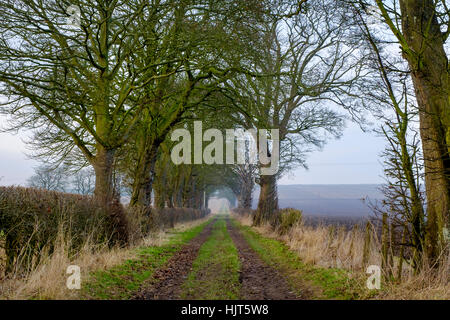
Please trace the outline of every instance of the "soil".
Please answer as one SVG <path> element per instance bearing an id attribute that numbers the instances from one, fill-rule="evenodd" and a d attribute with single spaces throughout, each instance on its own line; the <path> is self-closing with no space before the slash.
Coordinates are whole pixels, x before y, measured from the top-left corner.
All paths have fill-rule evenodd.
<path id="1" fill-rule="evenodd" d="M 238 251 L 239 257 L 241 264 L 240 282 L 242 287 L 241 292 L 241 298 L 245 300 L 294 300 L 301 299 L 292 292 L 283 276 L 276 270 L 266 265 L 253 249 L 249 245 L 242 234 L 227 219 L 227 226 L 230 236 L 233 240 Z"/>
<path id="2" fill-rule="evenodd" d="M 239 230 L 227 220 L 227 229 L 237 249 L 241 265 L 240 276 L 239 280 L 241 284 L 240 298 L 246 300 L 293 300 L 304 299 L 308 297 L 298 297 L 290 288 L 283 276 L 275 269 L 267 265 L 249 245 Z M 196 237 L 187 244 L 168 261 L 167 265 L 155 272 L 151 280 L 143 285 L 140 290 L 133 298 L 136 300 L 175 300 L 179 299 L 182 292 L 182 286 L 192 269 L 192 265 L 198 254 L 201 247 L 211 234 L 215 219 Z"/>
<path id="3" fill-rule="evenodd" d="M 215 221 L 211 221 L 198 236 L 194 238 L 172 257 L 168 261 L 167 265 L 155 272 L 152 277 L 152 281 L 143 285 L 139 292 L 132 298 L 136 300 L 173 300 L 180 299 L 181 288 L 192 268 L 193 263 L 197 256 L 200 248 L 209 237 L 211 233 L 213 225 Z"/>

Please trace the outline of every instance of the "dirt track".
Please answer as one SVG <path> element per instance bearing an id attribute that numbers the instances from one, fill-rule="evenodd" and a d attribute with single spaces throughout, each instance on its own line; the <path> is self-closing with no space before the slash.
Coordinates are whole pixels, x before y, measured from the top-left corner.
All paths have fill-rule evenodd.
<path id="1" fill-rule="evenodd" d="M 227 225 L 228 231 L 238 250 L 241 266 L 240 281 L 242 286 L 241 293 L 242 299 L 249 300 L 293 300 L 298 299 L 290 289 L 285 280 L 276 270 L 266 265 L 257 254 L 249 245 L 241 233 L 227 219 Z"/>
<path id="2" fill-rule="evenodd" d="M 171 258 L 166 266 L 156 271 L 152 278 L 151 282 L 144 285 L 134 298 L 136 300 L 175 300 L 180 298 L 181 291 L 181 287 L 191 270 L 192 265 L 198 254 L 199 250 L 203 243 L 207 240 L 211 233 L 211 232 L 215 220 L 207 225 L 203 231 L 186 245 Z"/>
<path id="3" fill-rule="evenodd" d="M 282 275 L 276 270 L 266 265 L 254 250 L 249 245 L 239 230 L 230 223 L 229 219 L 227 219 L 227 229 L 238 251 L 239 258 L 241 265 L 240 276 L 239 280 L 241 284 L 241 299 L 250 300 L 290 300 L 299 299 L 290 289 Z M 201 247 L 211 234 L 215 219 L 196 237 L 187 244 L 170 259 L 166 266 L 156 271 L 151 280 L 143 286 L 133 298 L 139 300 L 172 300 L 179 299 L 182 292 L 182 286 L 186 279 L 192 269 L 193 262 L 196 258 Z"/>

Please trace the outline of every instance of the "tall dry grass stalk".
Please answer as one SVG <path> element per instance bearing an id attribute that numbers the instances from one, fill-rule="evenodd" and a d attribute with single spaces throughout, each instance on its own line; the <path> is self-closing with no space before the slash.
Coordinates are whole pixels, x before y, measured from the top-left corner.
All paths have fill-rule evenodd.
<path id="1" fill-rule="evenodd" d="M 450 300 L 450 253 L 448 255 L 437 269 L 432 268 L 423 262 L 423 266 L 420 272 L 416 274 L 413 272 L 406 272 L 403 269 L 402 277 L 396 281 L 388 282 L 384 283 L 385 289 L 378 296 L 379 299 L 399 299 L 403 300 L 407 299 L 422 300 L 428 300 L 433 299 L 446 300 Z"/>
<path id="2" fill-rule="evenodd" d="M 70 254 L 70 246 L 71 239 L 66 238 L 67 233 L 59 232 L 52 255 L 46 248 L 41 252 L 39 264 L 25 275 L 21 274 L 14 274 L 2 280 L 0 277 L 0 299 L 78 299 L 80 293 L 76 290 L 67 290 L 66 283 L 67 277 L 66 272 L 68 265 L 76 265 L 80 267 L 82 281 L 88 279 L 90 273 L 94 271 L 106 270 L 127 260 L 137 257 L 137 248 L 144 246 L 160 246 L 168 242 L 174 230 L 178 231 L 182 231 L 200 224 L 209 218 L 204 218 L 195 221 L 180 223 L 176 225 L 174 229 L 166 230 L 161 230 L 153 232 L 148 236 L 134 243 L 131 247 L 125 248 L 115 247 L 111 248 L 106 245 L 97 245 L 88 239 L 84 244 L 80 251 L 74 256 Z"/>
<path id="3" fill-rule="evenodd" d="M 350 271 L 358 278 L 368 277 L 365 273 L 367 265 L 382 265 L 381 242 L 375 232 L 366 232 L 370 227 L 363 229 L 357 227 L 352 230 L 348 230 L 334 226 L 309 226 L 299 223 L 291 229 L 287 234 L 281 235 L 268 224 L 258 227 L 254 227 L 259 233 L 265 236 L 283 241 L 293 251 L 306 263 L 324 267 L 342 268 Z M 450 299 L 450 254 L 436 271 L 425 267 L 416 275 L 408 263 L 395 257 L 391 268 L 397 271 L 397 278 L 389 281 L 383 281 L 383 288 L 375 298 L 384 299 Z M 243 214 L 233 214 L 234 218 L 244 225 L 252 227 L 252 216 Z M 401 266 L 401 276 L 398 275 Z"/>

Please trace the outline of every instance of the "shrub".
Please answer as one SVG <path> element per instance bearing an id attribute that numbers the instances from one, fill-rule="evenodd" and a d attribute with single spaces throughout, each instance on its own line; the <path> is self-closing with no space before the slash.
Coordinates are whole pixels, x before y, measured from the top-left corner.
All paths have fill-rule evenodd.
<path id="1" fill-rule="evenodd" d="M 129 241 L 129 225 L 127 219 L 125 210 L 119 200 L 115 199 L 109 206 L 107 210 L 110 218 L 109 228 L 109 232 L 111 235 L 110 244 L 118 244 L 122 247 L 128 245 Z"/>
<path id="2" fill-rule="evenodd" d="M 153 220 L 159 223 L 159 227 L 164 228 L 172 228 L 178 223 L 186 222 L 196 220 L 207 216 L 210 212 L 210 210 L 203 210 L 188 208 L 152 208 L 152 214 L 158 218 Z"/>
<path id="3" fill-rule="evenodd" d="M 91 197 L 30 188 L 14 187 L 0 187 L 0 229 L 5 235 L 4 248 L 6 256 L 6 271 L 29 271 L 39 263 L 40 255 L 43 249 L 53 252 L 58 235 L 64 234 L 70 241 L 70 253 L 75 256 L 88 238 L 92 243 L 101 244 L 107 243 L 111 246 L 117 243 L 124 244 L 127 240 L 127 234 L 122 231 L 126 224 L 123 209 L 120 204 L 112 204 L 108 209 L 101 206 Z"/>
<path id="4" fill-rule="evenodd" d="M 241 215 L 254 215 L 256 211 L 252 209 L 240 208 L 234 208 L 231 210 L 234 214 Z"/>
<path id="5" fill-rule="evenodd" d="M 130 207 L 126 210 L 128 211 L 129 220 L 132 226 L 129 228 L 133 233 L 129 236 L 135 241 L 148 235 L 149 233 L 163 229 L 169 228 L 173 228 L 176 224 L 195 220 L 203 218 L 210 214 L 210 209 L 205 209 L 201 210 L 189 208 L 164 208 L 142 207 Z"/>
<path id="6" fill-rule="evenodd" d="M 52 254 L 59 238 L 70 239 L 68 249 L 71 256 L 77 255 L 85 243 L 100 247 L 104 245 L 113 246 L 127 246 L 130 242 L 137 243 L 151 232 L 160 229 L 173 227 L 177 223 L 190 221 L 202 218 L 209 214 L 210 210 L 200 210 L 184 208 L 166 208 L 162 209 L 150 208 L 125 208 L 116 200 L 106 207 L 96 202 L 93 197 L 30 188 L 14 187 L 0 187 L 0 253 L 4 252 L 7 261 L 0 261 L 0 266 L 5 265 L 6 273 L 14 272 L 25 273 L 35 268 L 40 261 L 41 253 L 45 250 L 47 254 Z"/>
<path id="7" fill-rule="evenodd" d="M 281 209 L 275 212 L 272 222 L 272 227 L 276 229 L 279 234 L 282 235 L 287 234 L 295 225 L 299 224 L 302 220 L 302 211 L 296 209 L 290 208 L 284 208 L 286 209 Z"/>

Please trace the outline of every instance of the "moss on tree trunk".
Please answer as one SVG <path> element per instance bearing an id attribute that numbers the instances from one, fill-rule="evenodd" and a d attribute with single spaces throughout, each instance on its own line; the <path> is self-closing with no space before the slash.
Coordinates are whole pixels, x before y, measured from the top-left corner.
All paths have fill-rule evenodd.
<path id="1" fill-rule="evenodd" d="M 444 245 L 444 228 L 448 228 L 450 203 L 450 184 L 449 180 L 450 168 L 449 146 L 450 142 L 450 112 L 448 59 L 444 47 L 444 37 L 437 19 L 437 14 L 434 1 L 430 0 L 419 1 L 413 0 L 401 0 L 402 25 L 404 41 L 403 46 L 405 58 L 408 60 L 415 89 L 420 115 L 420 129 L 423 146 L 425 169 L 425 179 L 427 199 L 427 239 L 426 246 L 427 252 L 432 261 L 436 259 Z"/>
<path id="2" fill-rule="evenodd" d="M 113 166 L 114 162 L 115 150 L 109 150 L 101 146 L 97 147 L 97 153 L 93 161 L 93 165 L 96 177 L 94 194 L 95 198 L 99 200 L 102 204 L 107 205 L 112 201 L 114 193 L 113 186 Z"/>
<path id="3" fill-rule="evenodd" d="M 274 213 L 278 208 L 277 181 L 276 176 L 273 175 L 269 176 L 261 176 L 259 184 L 260 184 L 260 193 L 257 211 L 253 223 L 255 225 L 260 225 L 265 222 L 270 220 L 270 219 Z"/>

